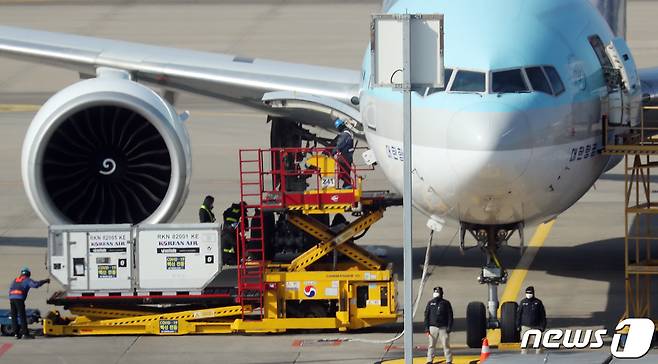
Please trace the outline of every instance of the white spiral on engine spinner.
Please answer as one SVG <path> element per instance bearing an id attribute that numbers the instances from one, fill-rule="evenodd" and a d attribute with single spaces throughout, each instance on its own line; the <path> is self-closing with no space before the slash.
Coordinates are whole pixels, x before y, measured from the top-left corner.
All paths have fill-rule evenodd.
<path id="1" fill-rule="evenodd" d="M 109 175 L 113 173 L 116 169 L 116 165 L 115 161 L 109 158 L 106 158 L 102 163 L 102 167 L 103 167 L 99 172 L 100 174 L 105 175 Z"/>

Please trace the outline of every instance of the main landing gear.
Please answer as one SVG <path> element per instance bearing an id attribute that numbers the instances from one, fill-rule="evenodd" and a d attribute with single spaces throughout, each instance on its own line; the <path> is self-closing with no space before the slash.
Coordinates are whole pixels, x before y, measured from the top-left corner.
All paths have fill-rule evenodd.
<path id="1" fill-rule="evenodd" d="M 480 275 L 477 279 L 480 284 L 486 284 L 488 288 L 488 301 L 486 306 L 481 302 L 470 302 L 467 307 L 466 320 L 467 343 L 470 348 L 480 348 L 487 329 L 501 329 L 501 342 L 518 342 L 519 333 L 516 327 L 517 302 L 506 302 L 502 304 L 499 318 L 498 313 L 499 304 L 498 293 L 498 286 L 507 282 L 508 274 L 497 255 L 498 250 L 502 245 L 506 245 L 509 239 L 515 231 L 519 232 L 522 249 L 524 240 L 522 223 L 497 226 L 487 226 L 462 223 L 460 234 L 460 246 L 462 251 L 466 249 L 464 244 L 466 232 L 470 233 L 477 241 L 477 246 L 483 254 L 484 259 Z"/>

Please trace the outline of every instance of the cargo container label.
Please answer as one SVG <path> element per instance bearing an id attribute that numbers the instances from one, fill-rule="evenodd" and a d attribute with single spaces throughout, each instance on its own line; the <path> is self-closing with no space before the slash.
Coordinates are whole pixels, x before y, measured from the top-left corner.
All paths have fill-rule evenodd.
<path id="1" fill-rule="evenodd" d="M 117 278 L 117 266 L 115 265 L 98 265 L 97 268 L 98 273 L 98 277 L 99 279 L 110 278 Z"/>
<path id="2" fill-rule="evenodd" d="M 178 333 L 178 320 L 160 320 L 159 323 L 160 333 L 169 333 L 174 334 Z"/>
<path id="3" fill-rule="evenodd" d="M 166 269 L 169 270 L 184 270 L 185 268 L 185 257 L 180 256 L 182 257 L 166 257 Z"/>
<path id="4" fill-rule="evenodd" d="M 90 248 L 90 252 L 93 253 L 104 253 L 127 252 L 127 248 Z"/>
<path id="5" fill-rule="evenodd" d="M 160 254 L 176 254 L 197 253 L 201 252 L 199 248 L 157 248 L 157 253 Z"/>
<path id="6" fill-rule="evenodd" d="M 200 240 L 206 237 L 199 233 L 179 232 L 173 232 L 169 233 L 157 233 L 157 254 L 200 254 Z"/>
<path id="7" fill-rule="evenodd" d="M 92 253 L 111 253 L 115 252 L 120 253 L 126 253 L 130 240 L 130 232 L 94 232 L 89 234 L 89 251 Z"/>

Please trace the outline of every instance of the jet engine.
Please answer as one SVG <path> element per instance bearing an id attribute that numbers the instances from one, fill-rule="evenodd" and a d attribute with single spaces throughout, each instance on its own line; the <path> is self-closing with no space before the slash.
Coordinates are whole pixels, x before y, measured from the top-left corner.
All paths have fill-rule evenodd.
<path id="1" fill-rule="evenodd" d="M 99 77 L 78 82 L 60 91 L 47 101 L 36 115 L 27 132 L 22 151 L 22 173 L 25 190 L 34 209 L 46 224 L 158 223 L 171 221 L 181 208 L 187 195 L 191 171 L 191 158 L 189 136 L 179 116 L 171 105 L 151 89 L 132 81 L 128 73 L 111 70 L 104 73 L 99 71 Z"/>

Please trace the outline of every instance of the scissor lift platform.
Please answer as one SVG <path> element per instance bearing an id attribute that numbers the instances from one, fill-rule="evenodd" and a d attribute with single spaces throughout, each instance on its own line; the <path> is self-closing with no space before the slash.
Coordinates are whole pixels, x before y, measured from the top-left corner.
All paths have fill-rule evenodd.
<path id="1" fill-rule="evenodd" d="M 44 334 L 54 336 L 97 335 L 170 335 L 248 333 L 276 333 L 297 329 L 332 329 L 344 331 L 397 322 L 396 287 L 391 265 L 355 244 L 353 240 L 382 218 L 386 207 L 402 203 L 399 196 L 383 192 L 363 192 L 361 179 L 354 170 L 350 171 L 354 189 L 336 189 L 337 173 L 335 163 L 322 151 L 316 149 L 298 150 L 256 150 L 257 157 L 245 158 L 241 160 L 242 221 L 262 219 L 262 210 L 285 211 L 286 220 L 320 242 L 287 263 L 275 263 L 264 260 L 263 240 L 254 231 L 264 232 L 252 226 L 250 232 L 242 225 L 238 235 L 238 266 L 233 269 L 234 284 L 227 284 L 223 287 L 209 287 L 200 295 L 152 296 L 93 296 L 71 297 L 64 295 L 54 295 L 49 302 L 62 305 L 75 316 L 66 319 L 57 312 L 51 312 L 44 321 Z M 317 189 L 288 191 L 285 180 L 293 175 L 289 169 L 264 168 L 262 155 L 269 155 L 283 167 L 285 155 L 306 155 L 312 170 L 298 169 L 293 173 L 309 175 L 319 182 Z M 314 213 L 355 212 L 359 217 L 337 232 L 309 215 Z M 328 262 L 325 258 L 333 253 L 340 253 L 349 260 Z M 273 188 L 265 188 L 264 180 L 271 177 Z M 260 253 L 260 257 L 246 259 L 253 252 Z M 252 163 L 258 168 L 244 168 L 244 163 Z M 258 190 L 249 192 L 252 186 L 258 186 Z M 343 198 L 331 198 L 339 193 Z"/>

